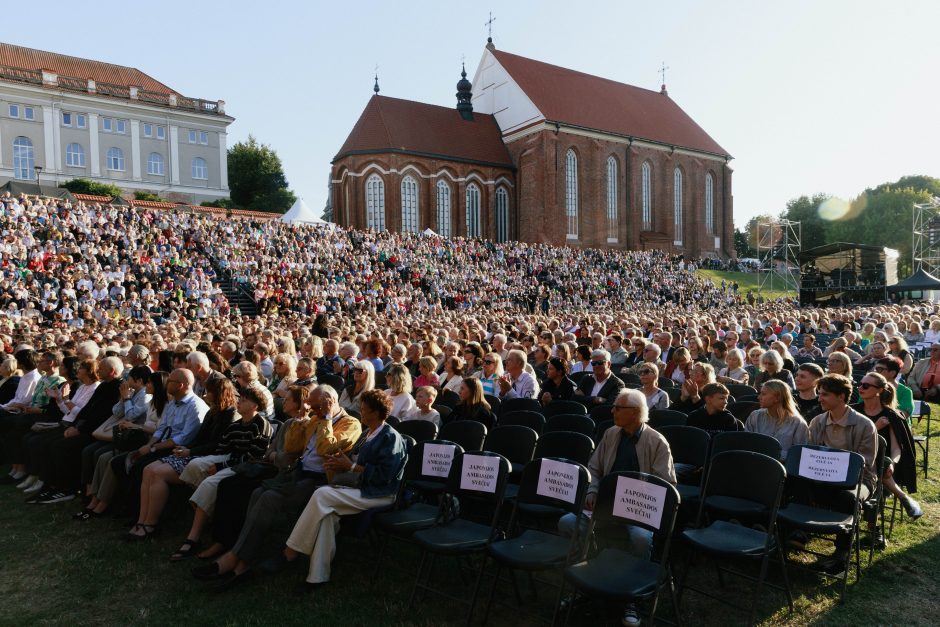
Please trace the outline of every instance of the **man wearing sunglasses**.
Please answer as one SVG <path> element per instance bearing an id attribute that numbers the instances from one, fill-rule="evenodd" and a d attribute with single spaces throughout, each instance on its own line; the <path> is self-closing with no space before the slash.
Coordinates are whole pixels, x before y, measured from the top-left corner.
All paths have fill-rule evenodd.
<path id="1" fill-rule="evenodd" d="M 604 349 L 592 350 L 591 359 L 592 375 L 583 377 L 579 382 L 574 399 L 590 406 L 610 403 L 625 386 L 624 382 L 611 372 L 610 354 Z"/>

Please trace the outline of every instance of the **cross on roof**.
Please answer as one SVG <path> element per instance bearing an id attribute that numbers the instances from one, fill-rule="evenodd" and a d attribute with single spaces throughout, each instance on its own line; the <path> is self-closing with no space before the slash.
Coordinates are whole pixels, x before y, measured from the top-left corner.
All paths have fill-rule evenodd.
<path id="1" fill-rule="evenodd" d="M 489 18 L 487 22 L 485 24 L 488 28 L 488 36 L 491 40 L 492 36 L 492 24 L 496 19 L 496 18 L 492 16 L 492 12 L 489 12 Z"/>
<path id="2" fill-rule="evenodd" d="M 661 69 L 660 68 L 659 73 L 661 73 L 662 81 L 661 81 L 664 86 L 665 84 L 665 76 L 666 70 L 670 69 L 669 67 L 665 65 L 665 61 L 664 63 L 663 61 Z"/>

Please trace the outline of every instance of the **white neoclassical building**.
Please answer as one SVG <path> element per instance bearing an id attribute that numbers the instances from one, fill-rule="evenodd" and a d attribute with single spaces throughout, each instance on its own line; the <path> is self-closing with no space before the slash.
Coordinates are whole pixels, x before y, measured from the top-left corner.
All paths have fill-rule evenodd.
<path id="1" fill-rule="evenodd" d="M 225 114 L 225 102 L 186 97 L 135 68 L 0 43 L 0 180 L 12 179 L 56 185 L 78 177 L 117 185 L 128 192 L 149 191 L 171 199 L 194 203 L 228 197 L 226 129 L 235 119 Z"/>

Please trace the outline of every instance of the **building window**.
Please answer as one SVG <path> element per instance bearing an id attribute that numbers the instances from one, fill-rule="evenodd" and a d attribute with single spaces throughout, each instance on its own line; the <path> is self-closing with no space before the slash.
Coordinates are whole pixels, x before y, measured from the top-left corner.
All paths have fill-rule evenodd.
<path id="1" fill-rule="evenodd" d="M 34 111 L 33 107 L 24 106 L 23 110 L 24 114 L 24 119 L 29 120 L 34 120 Z"/>
<path id="2" fill-rule="evenodd" d="M 189 143 L 194 144 L 196 143 L 197 136 L 197 132 L 193 129 L 189 130 Z"/>
<path id="3" fill-rule="evenodd" d="M 72 167 L 85 167 L 85 155 L 82 146 L 78 143 L 71 143 L 67 145 L 66 156 L 66 165 Z"/>
<path id="4" fill-rule="evenodd" d="M 471 183 L 466 190 L 466 231 L 467 237 L 480 237 L 480 207 L 481 197 L 480 190 L 475 184 Z"/>
<path id="5" fill-rule="evenodd" d="M 113 132 L 113 120 L 110 118 L 102 118 L 102 131 L 108 133 Z"/>
<path id="6" fill-rule="evenodd" d="M 107 166 L 109 170 L 116 171 L 125 171 L 125 163 L 123 153 L 121 149 L 116 147 L 111 147 L 107 153 Z"/>
<path id="7" fill-rule="evenodd" d="M 166 134 L 166 130 L 164 126 L 156 126 L 156 133 L 157 139 L 161 140 L 165 140 Z"/>
<path id="8" fill-rule="evenodd" d="M 608 242 L 616 242 L 618 239 L 618 217 L 617 194 L 617 177 L 618 169 L 616 161 L 612 155 L 607 161 L 607 197 L 606 201 L 607 211 L 607 221 L 608 231 L 607 236 Z"/>
<path id="9" fill-rule="evenodd" d="M 683 208 L 682 185 L 682 174 L 680 168 L 674 169 L 674 245 L 682 245 L 683 241 Z"/>
<path id="10" fill-rule="evenodd" d="M 385 206 L 384 181 L 377 175 L 373 174 L 367 181 L 366 186 L 366 190 L 367 228 L 379 231 L 385 230 Z"/>
<path id="11" fill-rule="evenodd" d="M 164 176 L 164 159 L 160 153 L 153 152 L 148 155 L 148 167 L 147 171 L 149 175 Z"/>
<path id="12" fill-rule="evenodd" d="M 62 125 L 66 127 L 71 127 L 73 122 L 72 121 L 72 114 L 67 112 L 62 112 Z"/>
<path id="13" fill-rule="evenodd" d="M 497 189 L 495 196 L 496 200 L 495 206 L 496 232 L 496 241 L 501 243 L 509 240 L 509 195 L 505 188 L 501 188 Z"/>
<path id="14" fill-rule="evenodd" d="M 126 134 L 126 121 L 121 119 L 115 120 L 115 132 L 119 134 Z"/>
<path id="15" fill-rule="evenodd" d="M 10 104 L 8 109 L 9 117 L 14 118 L 19 118 L 19 106 L 15 104 Z"/>
<path id="16" fill-rule="evenodd" d="M 649 162 L 644 162 L 641 171 L 642 229 L 646 231 L 652 230 L 652 214 L 651 191 L 651 166 Z"/>
<path id="17" fill-rule="evenodd" d="M 13 157 L 14 175 L 16 179 L 30 180 L 34 180 L 36 177 L 34 168 L 35 164 L 34 158 L 33 145 L 30 139 L 20 136 L 15 139 L 13 143 Z"/>
<path id="18" fill-rule="evenodd" d="M 446 237 L 450 237 L 451 233 L 451 194 L 449 185 L 443 181 L 439 181 L 436 186 L 437 190 L 437 230 L 440 235 Z"/>
<path id="19" fill-rule="evenodd" d="M 86 120 L 86 116 L 83 114 L 76 114 L 76 128 L 83 129 L 87 126 Z"/>
<path id="20" fill-rule="evenodd" d="M 208 133 L 205 131 L 200 131 L 199 134 L 199 143 L 204 145 L 208 145 Z"/>
<path id="21" fill-rule="evenodd" d="M 577 157 L 572 149 L 567 151 L 565 161 L 565 200 L 567 224 L 567 239 L 578 239 L 578 186 Z"/>
<path id="22" fill-rule="evenodd" d="M 401 189 L 402 232 L 417 232 L 418 228 L 418 187 L 414 177 L 407 176 L 402 180 Z"/>
<path id="23" fill-rule="evenodd" d="M 705 222 L 706 232 L 709 234 L 714 234 L 714 192 L 713 177 L 711 173 L 706 173 L 705 184 Z"/>
<path id="24" fill-rule="evenodd" d="M 148 123 L 144 123 L 143 126 L 143 131 L 144 137 L 149 138 L 153 136 L 153 125 Z"/>
<path id="25" fill-rule="evenodd" d="M 207 180 L 208 178 L 208 174 L 206 161 L 203 158 L 197 157 L 192 160 L 192 179 Z"/>

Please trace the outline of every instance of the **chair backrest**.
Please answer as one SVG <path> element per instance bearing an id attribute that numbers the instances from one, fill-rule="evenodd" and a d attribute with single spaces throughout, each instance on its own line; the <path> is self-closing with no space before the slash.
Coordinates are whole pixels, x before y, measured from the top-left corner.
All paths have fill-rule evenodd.
<path id="1" fill-rule="evenodd" d="M 452 409 L 459 403 L 460 399 L 459 395 L 451 390 L 444 389 L 436 399 L 436 403 L 448 406 Z"/>
<path id="2" fill-rule="evenodd" d="M 725 384 L 725 387 L 729 390 L 729 394 L 736 397 L 745 396 L 756 395 L 758 394 L 758 390 L 750 385 L 738 384 Z"/>
<path id="3" fill-rule="evenodd" d="M 667 390 L 678 387 L 675 381 L 670 378 L 663 376 L 659 376 L 657 382 L 658 380 L 658 386 L 660 389 Z"/>
<path id="4" fill-rule="evenodd" d="M 400 434 L 408 435 L 415 439 L 418 443 L 436 439 L 438 434 L 438 428 L 432 421 L 420 420 L 408 420 L 394 426 Z"/>
<path id="5" fill-rule="evenodd" d="M 707 463 L 711 436 L 706 431 L 696 427 L 681 425 L 667 426 L 657 430 L 662 434 L 669 444 L 674 463 L 688 464 L 701 467 Z"/>
<path id="6" fill-rule="evenodd" d="M 593 438 L 595 445 L 600 442 L 604 434 L 610 427 L 614 426 L 614 422 L 612 418 L 598 423 L 596 425 L 594 433 Z"/>
<path id="7" fill-rule="evenodd" d="M 786 468 L 788 475 L 810 483 L 828 486 L 834 489 L 852 490 L 856 488 L 861 480 L 865 462 L 864 458 L 858 453 L 822 446 L 805 444 L 791 446 L 787 453 Z"/>
<path id="8" fill-rule="evenodd" d="M 391 426 L 397 429 L 398 426 L 402 423 L 401 419 L 396 416 L 388 416 L 386 422 Z"/>
<path id="9" fill-rule="evenodd" d="M 587 434 L 567 431 L 552 431 L 541 435 L 538 439 L 533 456 L 535 460 L 544 457 L 561 458 L 568 459 L 581 464 L 587 465 L 595 447 L 594 441 Z"/>
<path id="10" fill-rule="evenodd" d="M 741 403 L 745 402 L 752 403 L 758 403 L 758 395 L 745 395 L 737 398 L 735 403 Z"/>
<path id="11" fill-rule="evenodd" d="M 618 376 L 624 383 L 628 385 L 635 384 L 641 384 L 640 377 L 636 374 L 628 371 L 626 372 L 621 372 Z"/>
<path id="12" fill-rule="evenodd" d="M 458 444 L 443 440 L 417 443 L 410 454 L 406 470 L 406 479 L 445 484 L 447 482 L 454 459 L 465 451 Z"/>
<path id="13" fill-rule="evenodd" d="M 494 415 L 499 415 L 501 408 L 502 401 L 499 397 L 492 394 L 484 394 L 484 398 L 489 404 Z"/>
<path id="14" fill-rule="evenodd" d="M 472 420 L 458 420 L 443 425 L 439 432 L 439 439 L 444 440 L 451 441 L 458 444 L 466 451 L 481 451 L 487 434 L 486 426 L 479 422 Z"/>
<path id="15" fill-rule="evenodd" d="M 569 376 L 576 385 L 580 382 L 580 380 L 591 373 L 587 371 L 580 371 L 575 373 L 571 373 Z"/>
<path id="16" fill-rule="evenodd" d="M 332 374 L 327 374 L 318 378 L 318 383 L 328 385 L 336 391 L 338 395 L 341 395 L 345 387 L 345 382 L 342 376 Z"/>
<path id="17" fill-rule="evenodd" d="M 727 431 L 717 433 L 712 436 L 711 451 L 711 456 L 727 451 L 749 451 L 763 454 L 777 460 L 781 459 L 782 452 L 780 442 L 775 438 L 768 435 L 743 431 Z"/>
<path id="18" fill-rule="evenodd" d="M 586 415 L 564 414 L 549 417 L 542 431 L 543 436 L 548 433 L 554 431 L 565 431 L 581 433 L 590 437 L 594 434 L 595 424 L 592 418 Z"/>
<path id="19" fill-rule="evenodd" d="M 544 408 L 543 412 L 546 418 L 550 418 L 557 415 L 587 415 L 587 408 L 582 404 L 576 401 L 566 400 L 553 400 Z"/>
<path id="20" fill-rule="evenodd" d="M 772 510 L 771 521 L 775 518 L 787 472 L 779 461 L 763 454 L 747 451 L 725 451 L 712 457 L 704 483 L 701 501 L 703 508 L 709 496 L 726 496 L 752 501 Z M 704 511 L 699 509 L 699 522 Z"/>
<path id="21" fill-rule="evenodd" d="M 541 413 L 542 409 L 541 405 L 538 400 L 531 398 L 511 398 L 502 400 L 500 407 L 499 415 L 501 416 L 513 411 L 532 411 L 537 413 Z"/>
<path id="22" fill-rule="evenodd" d="M 612 409 L 612 404 L 605 404 L 603 405 L 596 405 L 590 408 L 589 414 L 596 424 L 613 418 Z"/>
<path id="23" fill-rule="evenodd" d="M 382 388 L 387 387 L 387 376 L 385 371 L 379 371 L 374 373 L 374 383 L 376 388 Z"/>
<path id="24" fill-rule="evenodd" d="M 600 525 L 605 531 L 626 530 L 625 523 L 641 527 L 665 538 L 671 537 L 680 498 L 678 491 L 674 486 L 660 478 L 650 474 L 637 472 L 612 472 L 602 478 L 592 516 L 592 524 Z M 663 561 L 668 560 L 668 553 L 664 550 Z"/>
<path id="25" fill-rule="evenodd" d="M 660 430 L 661 427 L 672 426 L 686 426 L 688 417 L 684 414 L 677 411 L 666 409 L 654 409 L 649 411 L 649 425 L 655 429 Z"/>
<path id="26" fill-rule="evenodd" d="M 759 402 L 749 401 L 738 401 L 734 403 L 729 403 L 727 408 L 729 412 L 742 422 L 746 422 L 752 412 L 761 408 Z"/>
<path id="27" fill-rule="evenodd" d="M 439 404 L 435 404 L 433 407 L 439 414 L 442 421 L 449 417 L 453 410 L 452 408 L 446 405 Z"/>
<path id="28" fill-rule="evenodd" d="M 510 529 L 514 528 L 519 504 L 528 504 L 555 508 L 567 513 L 580 514 L 584 506 L 584 501 L 590 482 L 590 474 L 584 465 L 574 462 L 568 458 L 550 457 L 542 457 L 529 462 L 523 470 Z"/>
<path id="29" fill-rule="evenodd" d="M 673 387 L 671 388 L 663 388 L 667 394 L 672 404 L 676 403 L 681 400 L 681 395 L 682 389 L 679 387 Z"/>
<path id="30" fill-rule="evenodd" d="M 521 425 L 526 426 L 532 429 L 537 433 L 541 433 L 544 427 L 546 421 L 543 415 L 536 412 L 525 410 L 516 410 L 518 411 L 504 412 L 499 417 L 498 426 Z"/>
<path id="31" fill-rule="evenodd" d="M 533 429 L 520 425 L 509 425 L 505 426 L 499 426 L 489 433 L 484 444 L 484 450 L 501 455 L 514 464 L 525 464 L 532 460 L 539 436 Z"/>
<path id="32" fill-rule="evenodd" d="M 447 481 L 446 492 L 456 497 L 456 501 L 452 499 L 442 499 L 442 508 L 453 507 L 456 503 L 460 503 L 458 517 L 467 517 L 471 510 L 474 518 L 491 518 L 491 524 L 495 525 L 500 511 L 511 466 L 510 462 L 504 457 L 493 452 L 482 451 L 478 452 L 466 452 L 455 455 Z M 473 508 L 465 508 L 464 499 L 473 504 Z"/>

